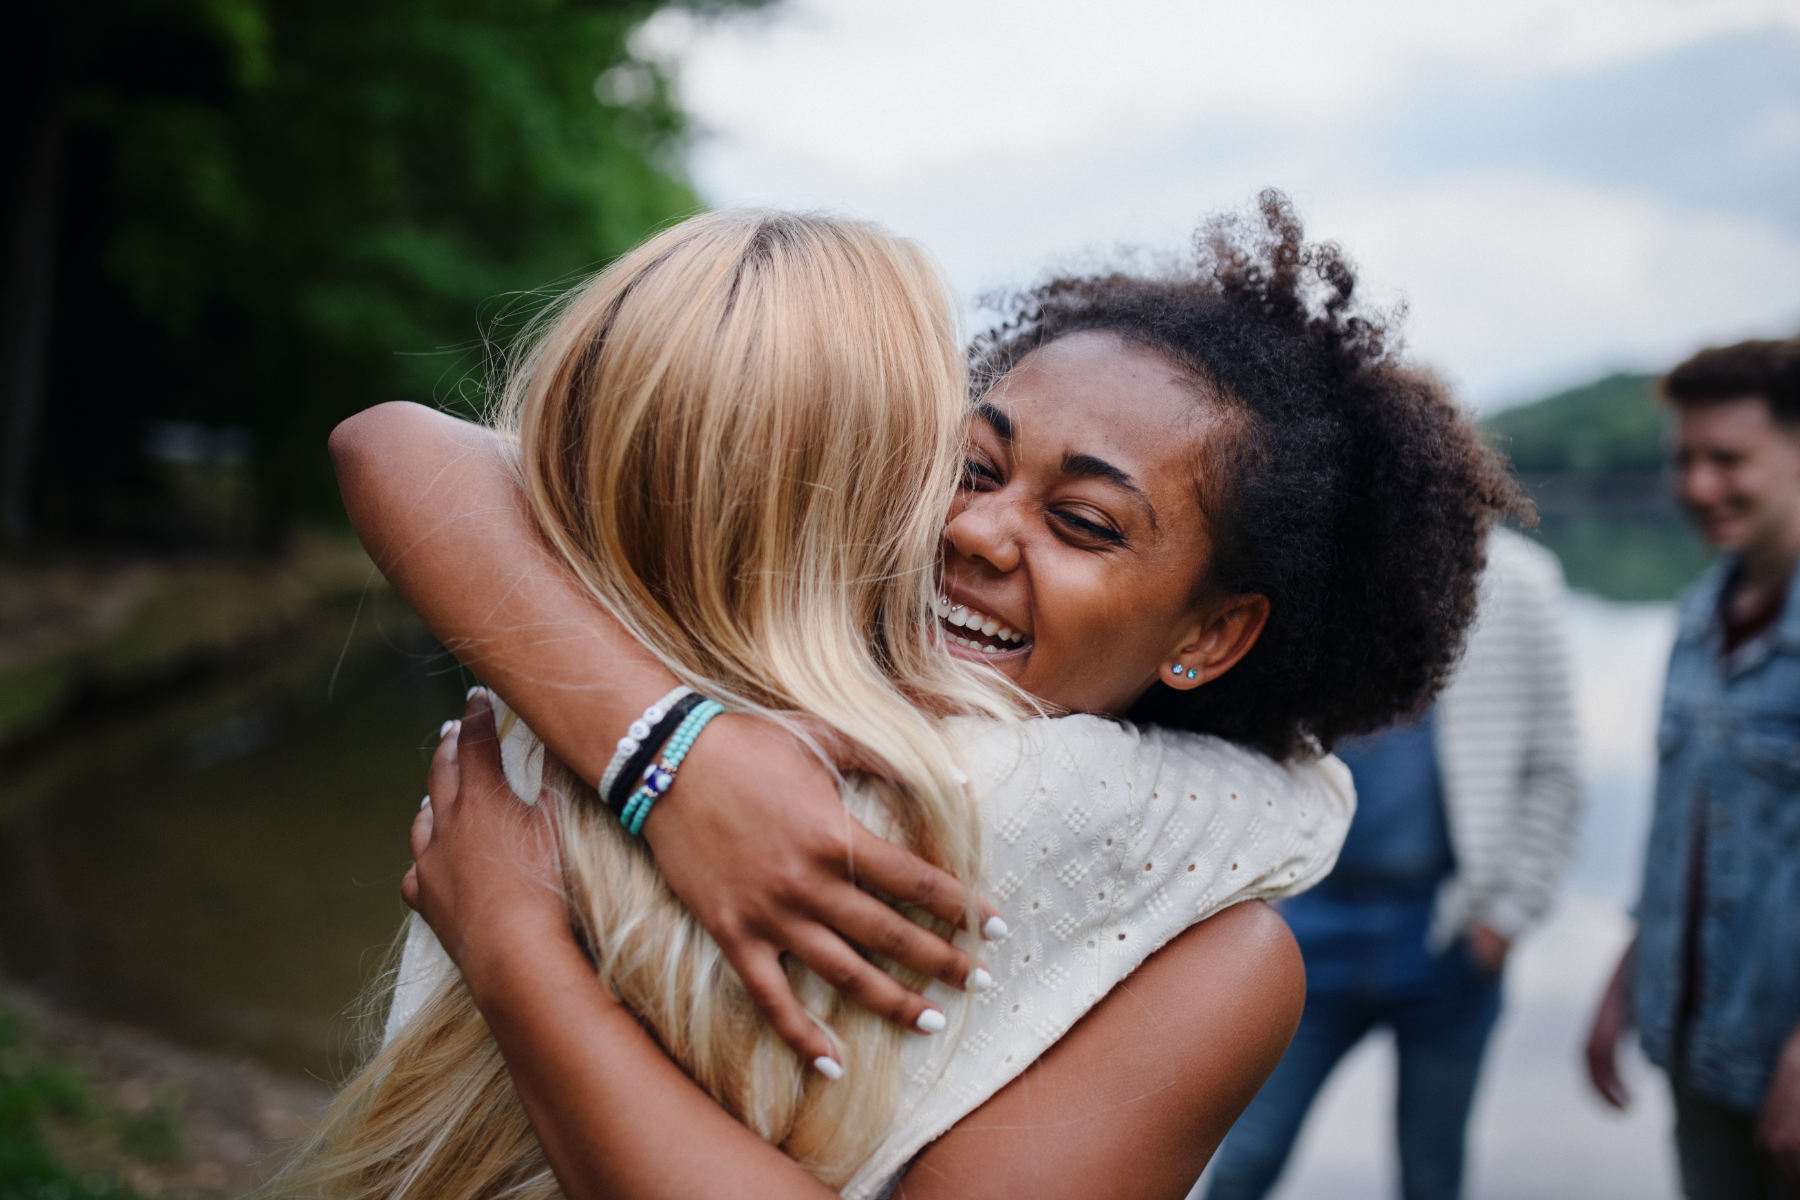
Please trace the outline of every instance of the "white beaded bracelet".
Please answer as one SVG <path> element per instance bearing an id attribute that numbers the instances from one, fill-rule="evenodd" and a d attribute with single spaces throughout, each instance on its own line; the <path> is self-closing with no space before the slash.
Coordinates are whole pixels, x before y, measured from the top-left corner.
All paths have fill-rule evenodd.
<path id="1" fill-rule="evenodd" d="M 620 770 L 667 714 L 672 706 L 693 690 L 685 685 L 675 688 L 645 710 L 642 716 L 628 727 L 627 734 L 617 742 L 616 751 L 601 778 L 598 788 L 599 793 L 603 798 L 609 794 Z"/>

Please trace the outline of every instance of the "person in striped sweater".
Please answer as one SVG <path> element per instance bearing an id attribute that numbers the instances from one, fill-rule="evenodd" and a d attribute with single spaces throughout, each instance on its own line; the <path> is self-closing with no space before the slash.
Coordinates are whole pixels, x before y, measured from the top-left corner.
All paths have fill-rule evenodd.
<path id="1" fill-rule="evenodd" d="M 1249 1200 L 1267 1194 L 1279 1176 L 1313 1098 L 1343 1055 L 1375 1028 L 1392 1028 L 1399 1053 L 1398 1126 L 1403 1195 L 1409 1200 L 1444 1200 L 1460 1195 L 1466 1125 L 1486 1044 L 1500 1010 L 1502 969 L 1511 943 L 1546 913 L 1573 850 L 1581 798 L 1562 613 L 1565 591 L 1560 567 L 1551 553 L 1513 532 L 1498 528 L 1490 534 L 1478 611 L 1458 674 L 1423 718 L 1341 748 L 1355 778 L 1360 805 L 1336 869 L 1321 885 L 1281 906 L 1305 958 L 1308 982 L 1303 1021 L 1283 1060 L 1224 1142 L 1215 1160 L 1207 1200 Z"/>

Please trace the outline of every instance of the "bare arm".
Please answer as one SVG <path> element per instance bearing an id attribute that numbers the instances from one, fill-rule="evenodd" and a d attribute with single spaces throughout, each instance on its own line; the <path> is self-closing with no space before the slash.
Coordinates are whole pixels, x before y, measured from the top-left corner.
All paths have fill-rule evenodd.
<path id="1" fill-rule="evenodd" d="M 329 446 L 350 518 L 379 568 L 434 633 L 516 709 L 556 755 L 590 783 L 597 782 L 623 729 L 678 681 L 592 600 L 538 535 L 509 465 L 511 448 L 489 430 L 414 404 L 390 403 L 359 413 L 335 429 Z M 928 1003 L 852 951 L 845 938 L 959 988 L 973 966 L 968 956 L 853 885 L 854 880 L 960 922 L 963 896 L 955 878 L 873 835 L 845 815 L 835 779 L 780 727 L 745 715 L 714 721 L 687 758 L 676 785 L 654 810 L 643 831 L 669 883 L 720 945 L 772 1025 L 806 1062 L 832 1051 L 790 990 L 778 956 L 789 951 L 855 1002 L 910 1029 Z"/>
<path id="2" fill-rule="evenodd" d="M 733 1196 L 825 1196 L 831 1193 L 721 1110 L 666 1058 L 628 1013 L 600 988 L 571 938 L 555 889 L 556 861 L 542 815 L 510 800 L 478 701 L 458 746 L 447 740 L 432 767 L 433 811 L 415 826 L 414 849 L 420 865 L 407 890 L 455 958 L 503 1052 L 526 1110 L 567 1195 L 657 1198 L 713 1194 L 729 1179 Z M 1286 1048 L 1304 1001 L 1304 970 L 1287 926 L 1264 905 L 1250 902 L 1195 926 L 1151 958 L 1028 1070 L 921 1154 L 901 1193 L 916 1200 L 968 1197 L 1182 1197 Z M 538 854 L 496 862 L 486 847 L 507 843 L 539 846 Z"/>
<path id="3" fill-rule="evenodd" d="M 1619 1076 L 1617 1066 L 1617 1047 L 1619 1039 L 1632 1023 L 1630 979 L 1634 967 L 1636 945 L 1635 939 L 1624 952 L 1604 992 L 1591 1029 L 1585 1053 L 1591 1083 L 1603 1099 L 1613 1107 L 1624 1109 L 1630 1104 L 1630 1095 Z"/>
<path id="4" fill-rule="evenodd" d="M 1286 922 L 1259 900 L 1225 910 L 1191 928 L 1148 959 L 1028 1070 L 927 1149 L 910 1171 L 900 1194 L 910 1200 L 1002 1195 L 1026 1197 L 1183 1197 L 1223 1138 L 1278 1063 L 1298 1025 L 1305 994 L 1304 965 Z"/>

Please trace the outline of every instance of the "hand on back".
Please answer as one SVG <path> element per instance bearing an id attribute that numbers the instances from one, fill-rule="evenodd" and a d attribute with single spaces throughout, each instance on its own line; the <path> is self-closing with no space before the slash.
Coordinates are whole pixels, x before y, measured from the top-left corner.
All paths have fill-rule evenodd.
<path id="1" fill-rule="evenodd" d="M 415 864 L 402 881 L 403 899 L 423 916 L 478 996 L 484 974 L 511 949 L 540 938 L 568 938 L 568 924 L 561 886 L 562 869 L 550 810 L 520 802 L 506 783 L 500 760 L 492 708 L 485 692 L 475 688 L 470 694 L 462 721 L 453 723 L 441 740 L 428 774 L 429 794 L 413 824 L 410 841 Z"/>
<path id="2" fill-rule="evenodd" d="M 963 988 L 979 965 L 968 954 L 870 894 L 871 890 L 960 926 L 966 923 L 963 889 L 955 877 L 873 834 L 846 812 L 832 774 L 787 731 L 754 717 L 728 716 L 714 720 L 689 754 L 673 789 L 654 809 L 643 831 L 669 884 L 719 944 L 774 1030 L 807 1061 L 833 1052 L 793 993 L 779 959 L 789 953 L 855 1004 L 913 1030 L 931 1004 L 856 952 L 858 947 L 955 987 Z M 822 746 L 844 770 L 872 767 L 855 749 L 826 742 Z"/>

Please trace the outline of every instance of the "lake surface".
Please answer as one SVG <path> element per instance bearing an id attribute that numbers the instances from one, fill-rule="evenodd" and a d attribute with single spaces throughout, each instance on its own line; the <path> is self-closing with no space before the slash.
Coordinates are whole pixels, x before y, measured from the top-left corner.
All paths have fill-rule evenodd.
<path id="1" fill-rule="evenodd" d="M 155 704 L 99 714 L 11 762 L 0 788 L 0 970 L 101 1015 L 145 1025 L 192 1044 L 251 1053 L 274 1065 L 335 1079 L 346 1061 L 347 1012 L 382 960 L 405 914 L 397 884 L 409 861 L 405 834 L 423 792 L 425 769 L 439 723 L 460 711 L 466 679 L 418 623 L 384 592 L 376 592 L 261 667 L 166 696 Z"/>

